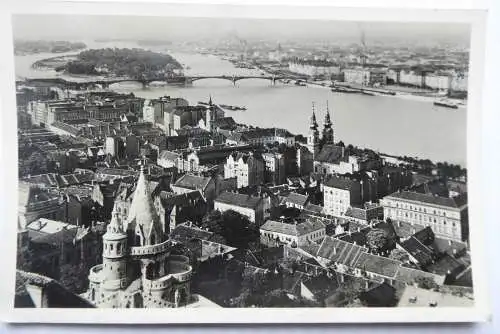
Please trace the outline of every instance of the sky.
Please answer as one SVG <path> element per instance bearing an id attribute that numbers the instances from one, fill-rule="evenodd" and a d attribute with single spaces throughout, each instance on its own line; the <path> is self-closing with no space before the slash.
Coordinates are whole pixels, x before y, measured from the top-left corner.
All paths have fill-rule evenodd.
<path id="1" fill-rule="evenodd" d="M 361 30 L 365 31 L 367 43 L 371 40 L 391 39 L 429 41 L 435 40 L 465 43 L 469 43 L 469 27 L 464 24 L 436 23 L 389 23 L 306 20 L 277 20 L 255 19 L 158 17 L 123 16 L 69 15 L 14 15 L 13 20 L 14 38 L 19 39 L 101 39 L 105 38 L 118 39 L 131 39 L 190 40 L 211 38 L 215 39 L 227 37 L 231 35 L 249 39 L 273 38 L 278 39 L 315 39 L 322 40 L 351 39 L 355 42 L 359 41 Z"/>

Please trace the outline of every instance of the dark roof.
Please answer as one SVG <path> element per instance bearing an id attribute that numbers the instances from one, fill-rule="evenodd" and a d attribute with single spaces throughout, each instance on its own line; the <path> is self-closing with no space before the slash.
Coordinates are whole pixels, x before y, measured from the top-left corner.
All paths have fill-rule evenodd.
<path id="1" fill-rule="evenodd" d="M 363 292 L 359 295 L 360 300 L 366 305 L 370 307 L 394 307 L 397 301 L 396 298 L 396 289 L 387 283 L 383 283 L 367 291 Z"/>
<path id="2" fill-rule="evenodd" d="M 84 299 L 68 290 L 55 280 L 38 274 L 16 270 L 16 292 L 14 304 L 15 307 L 28 308 L 37 307 L 27 287 L 31 286 L 39 289 L 43 289 L 46 299 L 47 307 L 52 308 L 93 308 L 94 306 Z"/>
<path id="3" fill-rule="evenodd" d="M 177 225 L 170 235 L 170 238 L 180 242 L 186 242 L 193 239 L 210 240 L 214 235 L 214 233 L 209 231 L 204 230 L 196 226 L 192 225 L 188 223 L 189 224 L 183 224 Z"/>
<path id="4" fill-rule="evenodd" d="M 421 202 L 429 204 L 443 206 L 453 208 L 460 208 L 467 204 L 467 194 L 465 193 L 453 198 L 437 196 L 432 195 L 423 193 L 406 191 L 396 192 L 386 197 L 388 198 L 392 198 L 411 201 L 417 202 Z"/>
<path id="5" fill-rule="evenodd" d="M 285 200 L 287 202 L 295 204 L 302 206 L 304 206 L 308 200 L 308 196 L 306 195 L 299 194 L 294 192 L 292 192 L 288 194 Z"/>
<path id="6" fill-rule="evenodd" d="M 166 208 L 170 208 L 174 206 L 191 207 L 194 202 L 201 200 L 205 201 L 204 197 L 199 190 L 195 190 L 197 191 L 192 191 L 187 193 L 179 194 L 174 194 L 170 195 L 164 191 L 160 192 L 160 196 L 162 205 Z"/>
<path id="7" fill-rule="evenodd" d="M 174 183 L 174 186 L 195 190 L 205 190 L 212 178 L 208 177 L 198 176 L 197 175 L 185 174 Z"/>
<path id="8" fill-rule="evenodd" d="M 424 266 L 428 264 L 432 263 L 435 255 L 433 251 L 421 242 L 414 236 L 413 236 L 401 243 L 402 248 L 410 254 L 417 260 L 419 264 Z"/>
<path id="9" fill-rule="evenodd" d="M 236 206 L 248 208 L 252 209 L 256 209 L 262 199 L 261 198 L 243 194 L 228 192 L 223 192 L 216 198 L 215 202 L 223 203 Z"/>
<path id="10" fill-rule="evenodd" d="M 332 175 L 324 184 L 325 186 L 334 188 L 338 189 L 351 190 L 355 185 L 359 184 L 355 181 L 345 177 L 333 176 Z"/>
<path id="11" fill-rule="evenodd" d="M 213 123 L 214 127 L 223 129 L 227 129 L 231 130 L 235 129 L 237 125 L 233 118 L 231 117 L 225 117 L 217 119 Z"/>
<path id="12" fill-rule="evenodd" d="M 320 152 L 318 154 L 315 158 L 316 161 L 332 163 L 338 163 L 342 158 L 342 153 L 343 149 L 341 146 L 329 145 L 324 145 Z"/>
<path id="13" fill-rule="evenodd" d="M 343 241 L 339 239 L 326 236 L 323 241 L 317 253 L 317 256 L 331 261 L 343 264 L 350 267 L 354 265 L 357 261 L 360 256 L 366 251 L 366 248 Z"/>
<path id="14" fill-rule="evenodd" d="M 395 277 L 401 264 L 401 262 L 384 257 L 371 254 L 367 253 L 362 253 L 357 262 L 355 267 L 365 271 L 370 272 L 384 276 L 389 277 Z"/>
<path id="15" fill-rule="evenodd" d="M 427 266 L 426 270 L 432 273 L 439 275 L 443 275 L 458 274 L 459 271 L 465 269 L 465 265 L 461 262 L 449 254 L 445 254 L 444 256 L 434 263 Z"/>

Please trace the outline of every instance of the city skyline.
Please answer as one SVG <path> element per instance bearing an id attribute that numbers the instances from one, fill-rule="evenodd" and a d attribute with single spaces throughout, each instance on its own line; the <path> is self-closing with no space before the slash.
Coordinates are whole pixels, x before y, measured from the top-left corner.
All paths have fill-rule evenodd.
<path id="1" fill-rule="evenodd" d="M 65 38 L 87 39 L 94 38 L 139 39 L 152 39 L 177 41 L 185 39 L 194 40 L 207 39 L 217 39 L 235 36 L 251 39 L 267 39 L 300 40 L 309 39 L 330 42 L 340 41 L 344 43 L 350 41 L 357 43 L 362 33 L 366 35 L 367 43 L 395 42 L 394 41 L 413 43 L 417 41 L 427 43 L 440 43 L 451 42 L 467 47 L 470 39 L 470 28 L 467 24 L 453 23 L 429 23 L 345 21 L 310 20 L 287 20 L 219 18 L 153 17 L 121 16 L 63 15 L 14 15 L 13 20 L 14 38 L 24 39 Z M 86 26 L 85 33 L 77 27 Z"/>

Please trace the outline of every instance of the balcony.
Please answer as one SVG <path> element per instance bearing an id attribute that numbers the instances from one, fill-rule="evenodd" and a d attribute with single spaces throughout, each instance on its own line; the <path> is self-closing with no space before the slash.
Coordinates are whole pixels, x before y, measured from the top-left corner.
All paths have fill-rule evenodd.
<path id="1" fill-rule="evenodd" d="M 165 252 L 171 247 L 171 243 L 169 239 L 159 244 L 143 246 L 131 247 L 130 251 L 130 255 L 133 256 L 146 256 L 153 255 Z"/>
<path id="2" fill-rule="evenodd" d="M 90 281 L 98 283 L 102 282 L 101 272 L 103 268 L 103 265 L 101 264 L 95 266 L 90 269 L 89 280 Z"/>

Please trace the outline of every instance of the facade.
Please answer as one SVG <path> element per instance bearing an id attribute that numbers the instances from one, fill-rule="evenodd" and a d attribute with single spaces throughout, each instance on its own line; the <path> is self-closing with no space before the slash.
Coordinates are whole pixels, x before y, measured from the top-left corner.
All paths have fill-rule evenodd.
<path id="1" fill-rule="evenodd" d="M 336 176 L 331 176 L 323 185 L 324 207 L 324 213 L 335 216 L 341 216 L 345 214 L 350 206 L 356 204 L 361 204 L 361 184 L 354 180 L 348 178 Z"/>
<path id="2" fill-rule="evenodd" d="M 326 235 L 326 228 L 324 224 L 317 220 L 308 220 L 302 223 L 285 223 L 272 220 L 267 220 L 260 228 L 260 239 L 262 244 L 272 247 L 281 244 L 285 244 L 297 247 L 307 245 L 311 243 L 316 243 L 323 239 Z"/>
<path id="3" fill-rule="evenodd" d="M 289 71 L 300 74 L 312 77 L 318 77 L 320 76 L 329 78 L 333 75 L 339 75 L 341 72 L 340 65 L 328 61 L 322 60 L 295 60 L 288 63 L 288 67 Z"/>
<path id="4" fill-rule="evenodd" d="M 468 217 L 467 194 L 463 194 L 453 198 L 438 196 L 430 194 L 406 191 L 396 192 L 383 198 L 380 203 L 384 208 L 384 218 L 389 218 L 394 221 L 402 221 L 431 227 L 436 236 L 457 241 L 466 241 L 468 238 Z"/>
<path id="5" fill-rule="evenodd" d="M 182 194 L 189 193 L 196 190 L 200 192 L 206 200 L 210 208 L 212 208 L 214 200 L 216 196 L 216 187 L 214 178 L 207 177 L 188 174 L 182 176 L 173 184 L 171 186 L 172 191 L 176 194 Z"/>
<path id="6" fill-rule="evenodd" d="M 264 217 L 264 201 L 270 201 L 269 198 L 264 198 L 231 192 L 222 192 L 216 199 L 214 203 L 214 209 L 223 212 L 230 210 L 235 211 L 248 218 L 253 223 L 259 226 L 263 223 Z"/>
<path id="7" fill-rule="evenodd" d="M 240 188 L 262 184 L 264 180 L 264 162 L 251 153 L 238 153 L 229 155 L 224 166 L 224 178 L 226 179 L 236 177 L 237 179 L 237 187 Z"/>
<path id="8" fill-rule="evenodd" d="M 343 70 L 344 78 L 344 82 L 351 83 L 361 85 L 369 86 L 376 85 L 385 85 L 387 82 L 387 73 L 385 70 L 364 68 L 349 68 Z"/>
<path id="9" fill-rule="evenodd" d="M 154 208 L 146 180 L 142 169 L 134 193 L 130 211 L 126 220 L 122 220 L 115 213 L 103 237 L 103 263 L 90 269 L 89 278 L 89 289 L 83 296 L 96 307 L 105 308 L 156 308 L 179 307 L 190 303 L 190 282 L 192 270 L 187 257 L 170 254 L 172 243 L 168 238 L 168 232 L 161 222 Z"/>
<path id="10" fill-rule="evenodd" d="M 65 218 L 64 206 L 62 206 L 63 200 L 59 194 L 42 188 L 24 181 L 20 181 L 18 191 L 18 217 L 21 227 L 24 228 L 30 223 L 38 218 L 61 219 L 61 220 Z"/>
<path id="11" fill-rule="evenodd" d="M 283 155 L 279 153 L 271 152 L 267 152 L 262 155 L 265 165 L 264 182 L 270 182 L 274 184 L 280 184 L 284 183 L 286 178 L 285 165 L 285 160 Z"/>
<path id="12" fill-rule="evenodd" d="M 295 144 L 295 136 L 286 130 L 279 128 L 265 128 L 261 129 L 257 129 L 246 131 L 241 133 L 241 141 L 242 141 L 251 145 L 267 145 L 269 144 L 274 145 L 275 143 L 284 144 L 289 147 L 293 147 Z M 237 143 L 239 141 L 234 141 Z"/>

